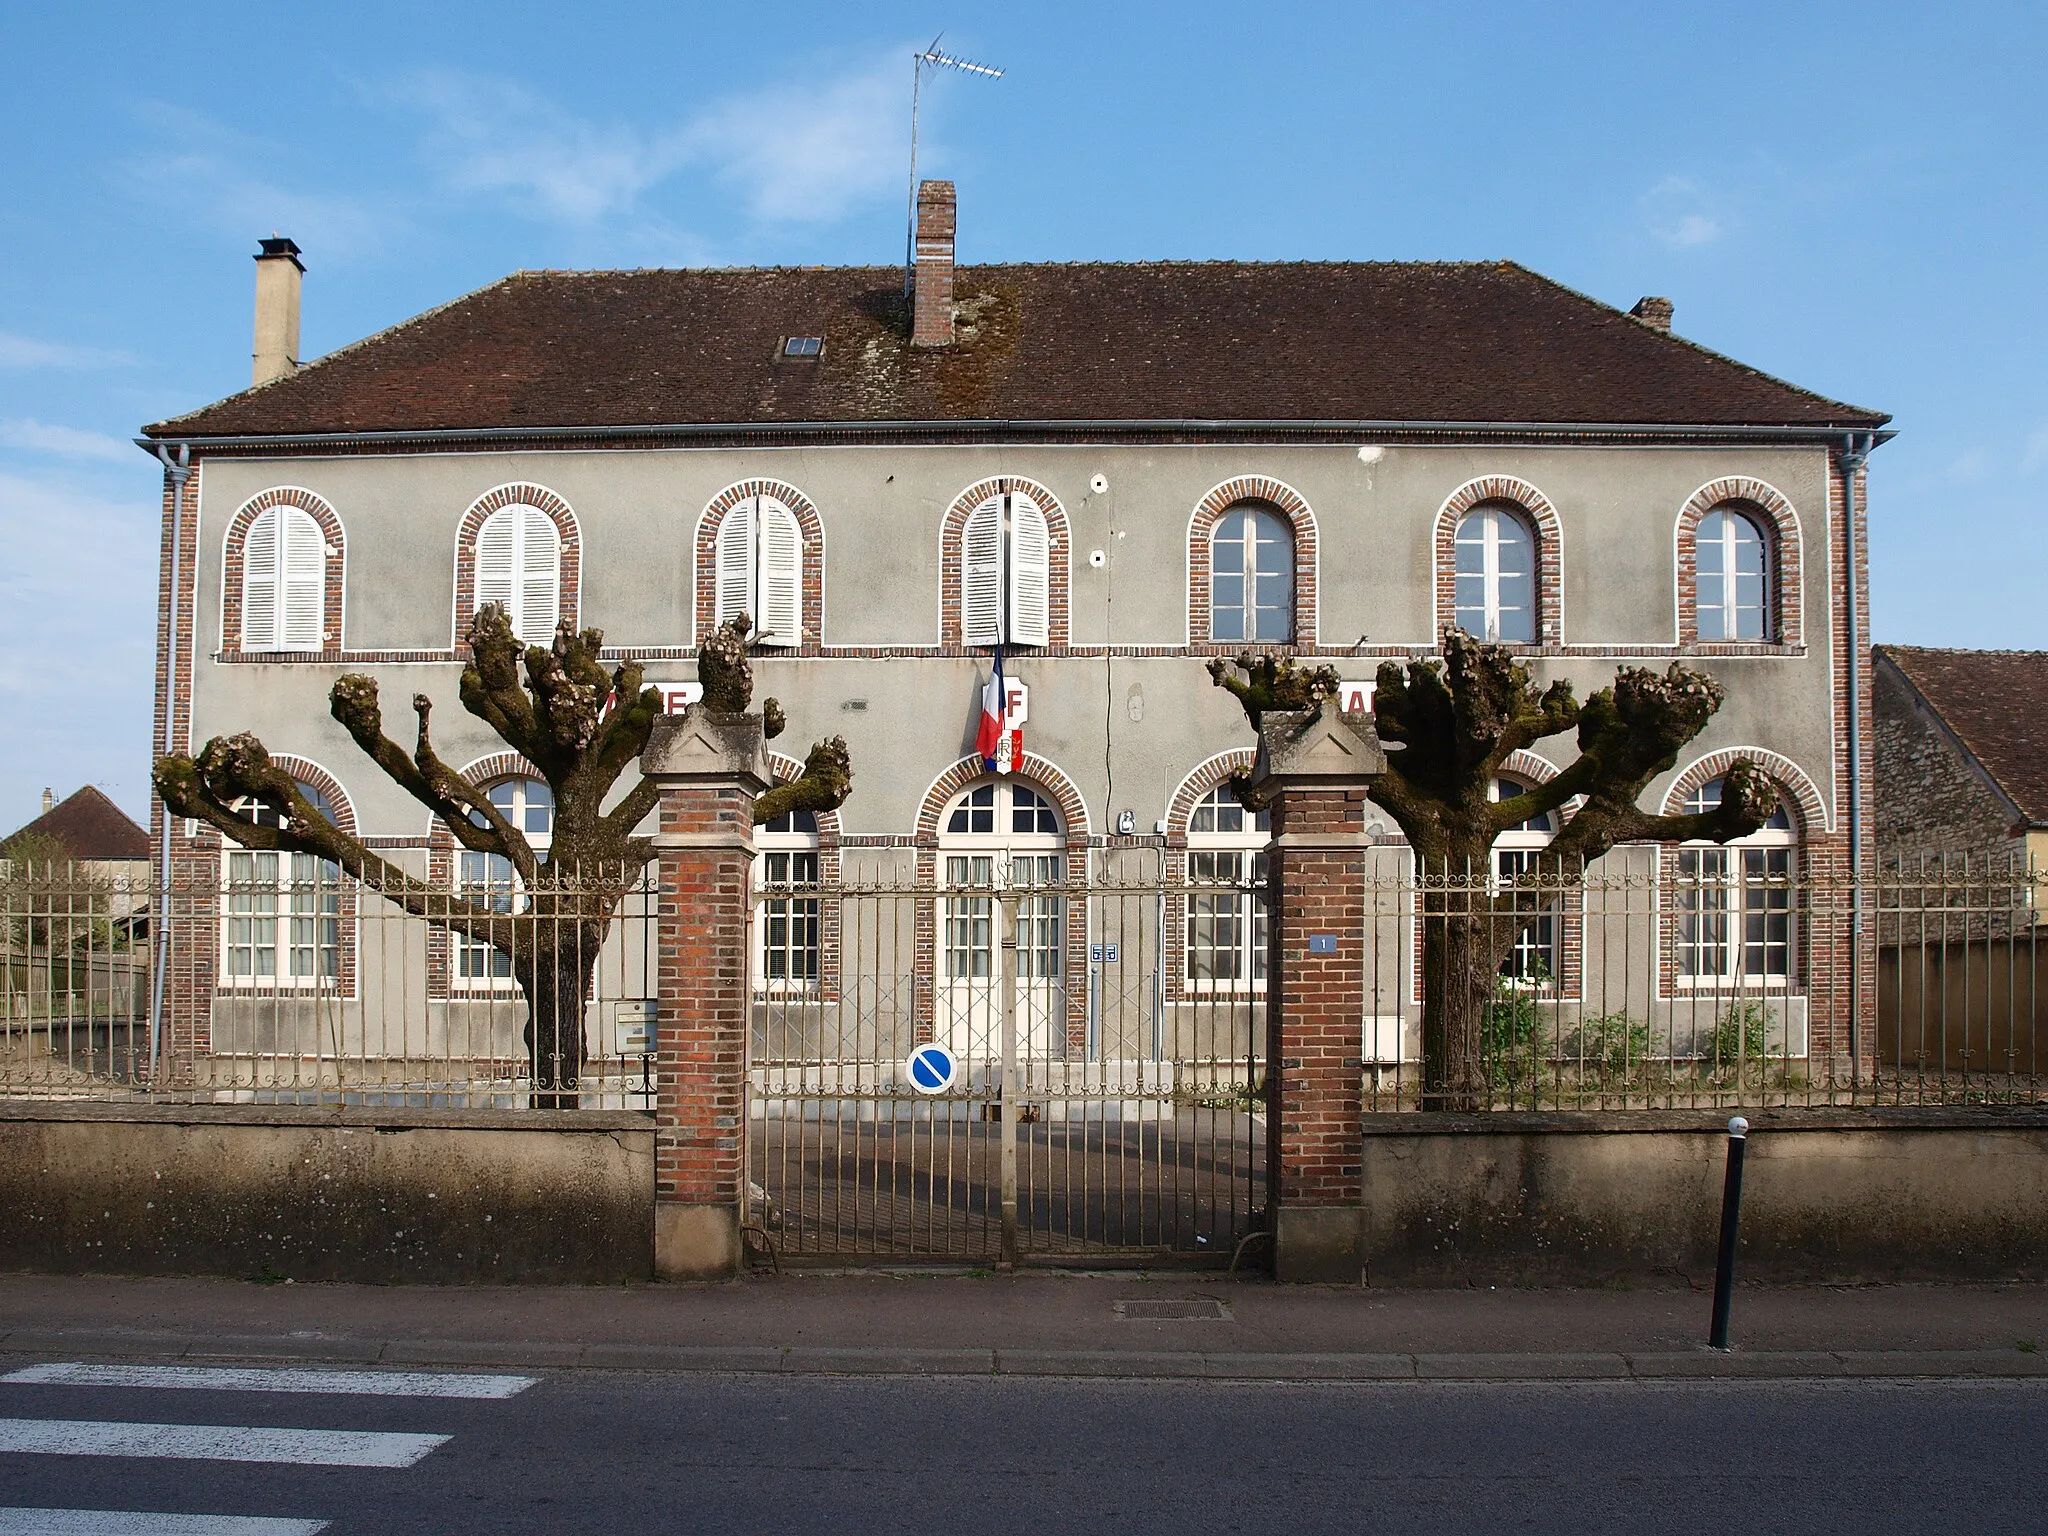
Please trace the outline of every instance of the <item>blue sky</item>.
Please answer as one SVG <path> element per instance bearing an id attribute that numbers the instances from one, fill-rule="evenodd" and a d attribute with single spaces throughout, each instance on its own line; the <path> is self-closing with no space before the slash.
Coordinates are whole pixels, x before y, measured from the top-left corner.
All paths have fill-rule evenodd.
<path id="1" fill-rule="evenodd" d="M 2048 490 L 2046 130 L 2034 73 L 2048 46 L 2048 7 L 2012 5 L 1350 5 L 620 4 L 96 5 L 12 8 L 0 31 L 12 68 L 0 105 L 0 541 L 0 832 L 34 815 L 39 789 L 98 782 L 137 815 L 146 807 L 158 477 L 129 439 L 140 424 L 232 392 L 248 382 L 254 240 L 278 229 L 307 250 L 303 351 L 313 357 L 521 267 L 886 262 L 902 254 L 910 49 L 945 27 L 948 48 L 1007 67 L 1002 82 L 944 77 L 928 95 L 922 169 L 960 182 L 962 260 L 1203 258 L 1513 258 L 1619 306 L 1647 292 L 1673 296 L 1680 333 L 1816 390 L 1895 413 L 1901 436 L 1873 460 L 1873 631 L 1879 641 L 2048 648 L 2038 527 Z"/>

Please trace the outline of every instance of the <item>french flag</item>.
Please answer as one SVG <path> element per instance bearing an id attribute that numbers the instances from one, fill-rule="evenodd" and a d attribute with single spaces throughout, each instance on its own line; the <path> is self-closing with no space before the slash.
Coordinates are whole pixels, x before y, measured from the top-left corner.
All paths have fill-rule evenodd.
<path id="1" fill-rule="evenodd" d="M 990 771 L 1009 772 L 1014 756 L 1014 746 L 1006 729 L 1007 702 L 1002 650 L 999 645 L 994 652 L 994 665 L 992 677 L 982 691 L 981 715 L 976 740 L 976 750 Z"/>

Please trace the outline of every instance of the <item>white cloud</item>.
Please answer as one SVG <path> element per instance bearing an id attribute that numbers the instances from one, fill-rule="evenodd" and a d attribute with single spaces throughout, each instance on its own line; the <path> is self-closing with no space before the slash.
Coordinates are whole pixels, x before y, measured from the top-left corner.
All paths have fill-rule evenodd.
<path id="1" fill-rule="evenodd" d="M 574 226 L 625 217 L 649 228 L 663 244 L 689 238 L 645 216 L 646 196 L 685 170 L 704 172 L 739 190 L 754 217 L 775 221 L 830 220 L 868 198 L 893 190 L 902 154 L 902 66 L 891 58 L 800 93 L 779 86 L 710 101 L 686 118 L 654 129 L 583 119 L 517 82 L 443 71 L 408 74 L 377 94 L 431 120 L 423 150 L 450 190 L 499 198 L 531 217 Z"/>
<path id="2" fill-rule="evenodd" d="M 1993 467 L 1991 454 L 1981 446 L 1971 448 L 1956 456 L 1946 467 L 1945 474 L 1949 480 L 1962 484 L 1980 484 L 1992 477 Z"/>
<path id="3" fill-rule="evenodd" d="M 43 341 L 11 333 L 0 332 L 0 368 L 26 369 L 37 368 L 72 369 L 90 369 L 131 365 L 134 358 L 118 351 Z"/>
<path id="4" fill-rule="evenodd" d="M 0 447 L 65 457 L 101 459 L 125 463 L 140 462 L 138 452 L 133 444 L 107 434 L 44 423 L 25 418 L 0 419 Z"/>
<path id="5" fill-rule="evenodd" d="M 389 200 L 377 204 L 342 194 L 307 190 L 254 168 L 283 154 L 279 145 L 233 131 L 199 113 L 158 103 L 145 103 L 137 109 L 167 145 L 122 164 L 119 174 L 135 196 L 170 207 L 181 217 L 213 229 L 228 228 L 256 235 L 271 231 L 288 234 L 309 250 L 317 247 L 325 257 L 376 249 L 389 241 L 398 222 Z"/>
<path id="6" fill-rule="evenodd" d="M 2048 465 L 2048 424 L 2044 424 L 2029 435 L 2022 463 L 2023 472 L 2031 474 Z"/>
<path id="7" fill-rule="evenodd" d="M 1727 233 L 1726 220 L 1713 209 L 1713 202 L 1704 189 L 1691 179 L 1674 175 L 1665 177 L 1642 198 L 1642 209 L 1650 234 L 1661 243 L 1676 249 L 1689 249 L 1717 242 Z"/>
<path id="8" fill-rule="evenodd" d="M 147 500 L 113 501 L 60 477 L 36 478 L 0 471 L 0 541 L 9 555 L 0 565 L 0 653 L 11 660 L 0 672 L 0 731 L 7 748 L 0 756 L 0 807 L 32 807 L 41 788 L 100 782 L 133 812 L 146 806 L 156 596 L 157 508 Z"/>

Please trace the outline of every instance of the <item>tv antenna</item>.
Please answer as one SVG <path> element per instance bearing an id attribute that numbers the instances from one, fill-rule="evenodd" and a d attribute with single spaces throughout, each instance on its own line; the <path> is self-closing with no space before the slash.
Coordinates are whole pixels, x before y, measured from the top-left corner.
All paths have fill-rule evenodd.
<path id="1" fill-rule="evenodd" d="M 909 296 L 912 291 L 915 256 L 918 128 L 922 75 L 927 66 L 935 69 L 948 68 L 992 79 L 1002 79 L 1004 70 L 940 52 L 939 44 L 944 35 L 942 31 L 926 49 L 913 54 L 913 93 L 908 213 L 906 237 L 905 295 Z"/>

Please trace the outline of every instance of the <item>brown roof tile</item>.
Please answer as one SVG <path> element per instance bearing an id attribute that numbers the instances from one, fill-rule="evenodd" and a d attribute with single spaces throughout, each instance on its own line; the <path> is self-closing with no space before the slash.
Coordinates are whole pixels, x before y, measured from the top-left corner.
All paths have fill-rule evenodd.
<path id="1" fill-rule="evenodd" d="M 1986 651 L 1887 646 L 1879 647 L 1876 654 L 1892 662 L 2032 824 L 2048 824 L 2048 651 Z"/>
<path id="2" fill-rule="evenodd" d="M 1798 389 L 1640 322 L 1512 263 L 1204 263 L 983 266 L 957 269 L 960 342 L 942 351 L 911 351 L 906 340 L 900 269 L 870 267 L 519 273 L 333 354 L 287 377 L 146 430 L 165 437 L 707 424 L 980 421 L 1331 421 L 1875 427 L 1889 418 Z M 823 334 L 826 352 L 816 361 L 779 360 L 782 337 Z"/>
<path id="3" fill-rule="evenodd" d="M 56 841 L 76 860 L 121 860 L 148 859 L 151 851 L 148 834 L 95 786 L 86 785 L 42 815 L 0 841 L 0 853 L 25 836 L 42 836 Z"/>

